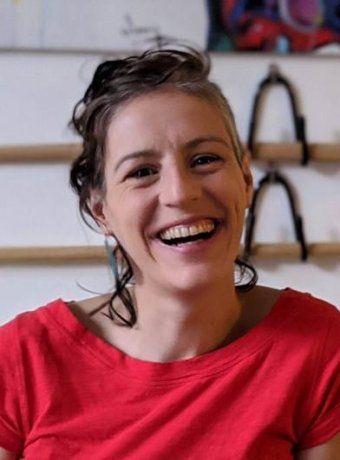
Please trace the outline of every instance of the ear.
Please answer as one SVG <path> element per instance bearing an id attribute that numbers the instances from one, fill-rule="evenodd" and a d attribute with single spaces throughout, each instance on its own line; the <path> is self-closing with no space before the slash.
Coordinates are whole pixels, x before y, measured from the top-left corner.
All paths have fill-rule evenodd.
<path id="1" fill-rule="evenodd" d="M 88 205 L 91 211 L 91 213 L 96 222 L 104 235 L 107 236 L 111 235 L 108 224 L 105 211 L 105 207 L 103 194 L 97 190 L 92 190 L 90 193 L 90 197 L 88 201 Z"/>
<path id="2" fill-rule="evenodd" d="M 249 151 L 245 151 L 242 161 L 242 170 L 245 183 L 245 194 L 247 207 L 250 207 L 252 201 L 253 193 L 253 176 L 251 170 L 251 157 Z"/>

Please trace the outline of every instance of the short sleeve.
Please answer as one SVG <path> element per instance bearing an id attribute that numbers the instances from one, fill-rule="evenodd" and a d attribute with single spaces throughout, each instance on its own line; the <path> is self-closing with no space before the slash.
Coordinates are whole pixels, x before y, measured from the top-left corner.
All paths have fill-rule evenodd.
<path id="1" fill-rule="evenodd" d="M 325 443 L 334 437 L 340 430 L 340 313 L 335 310 L 333 315 L 331 315 L 328 331 L 320 348 L 320 354 L 315 369 L 314 381 L 311 384 L 311 394 L 309 404 L 311 420 L 300 441 L 299 446 L 300 450 L 310 448 Z"/>
<path id="2" fill-rule="evenodd" d="M 15 320 L 0 328 L 0 446 L 7 450 L 16 453 L 20 453 L 22 446 L 22 425 L 21 421 L 19 396 L 20 392 L 18 374 L 18 349 L 16 333 L 16 325 Z"/>

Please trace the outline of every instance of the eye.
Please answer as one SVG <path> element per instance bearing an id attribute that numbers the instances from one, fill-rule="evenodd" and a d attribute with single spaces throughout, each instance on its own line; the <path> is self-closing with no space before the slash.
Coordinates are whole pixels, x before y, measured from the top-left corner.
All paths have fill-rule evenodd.
<path id="1" fill-rule="evenodd" d="M 129 174 L 128 177 L 130 178 L 134 178 L 138 179 L 146 177 L 151 176 L 157 173 L 156 169 L 151 167 L 141 167 L 137 169 L 136 169 Z"/>
<path id="2" fill-rule="evenodd" d="M 216 155 L 212 154 L 201 154 L 196 156 L 192 159 L 191 164 L 192 167 L 199 166 L 203 166 L 208 165 L 212 163 L 214 163 L 220 160 L 220 157 Z"/>

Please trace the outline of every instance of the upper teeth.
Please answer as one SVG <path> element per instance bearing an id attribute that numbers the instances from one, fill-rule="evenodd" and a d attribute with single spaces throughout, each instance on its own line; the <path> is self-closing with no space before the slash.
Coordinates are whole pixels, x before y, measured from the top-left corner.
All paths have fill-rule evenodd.
<path id="1" fill-rule="evenodd" d="M 169 228 L 160 234 L 161 239 L 166 240 L 178 238 L 182 238 L 212 231 L 215 227 L 215 224 L 211 221 L 205 221 L 197 224 L 187 225 L 181 225 Z"/>

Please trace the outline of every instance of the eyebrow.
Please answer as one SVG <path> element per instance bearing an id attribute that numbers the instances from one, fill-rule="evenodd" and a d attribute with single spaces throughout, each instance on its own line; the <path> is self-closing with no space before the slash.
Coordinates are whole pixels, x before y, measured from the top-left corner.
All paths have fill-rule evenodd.
<path id="1" fill-rule="evenodd" d="M 215 142 L 221 144 L 227 148 L 231 148 L 231 144 L 229 143 L 221 137 L 212 135 L 210 136 L 204 136 L 197 138 L 194 139 L 186 143 L 185 146 L 187 148 L 192 148 L 196 147 L 202 143 L 209 142 Z"/>
<path id="2" fill-rule="evenodd" d="M 114 168 L 115 173 L 123 163 L 129 160 L 139 158 L 153 158 L 158 156 L 158 155 L 157 151 L 145 149 L 147 150 L 142 150 L 136 151 L 126 155 L 118 161 Z"/>
<path id="3" fill-rule="evenodd" d="M 115 173 L 119 169 L 122 164 L 129 160 L 139 158 L 154 158 L 159 156 L 159 152 L 155 150 L 149 149 L 143 149 L 145 150 L 140 150 L 130 153 L 126 155 L 118 161 L 114 168 Z M 229 149 L 233 147 L 221 137 L 217 136 L 202 136 L 189 141 L 184 144 L 184 149 L 192 149 L 198 146 L 203 143 L 210 142 L 215 142 L 220 144 Z"/>

